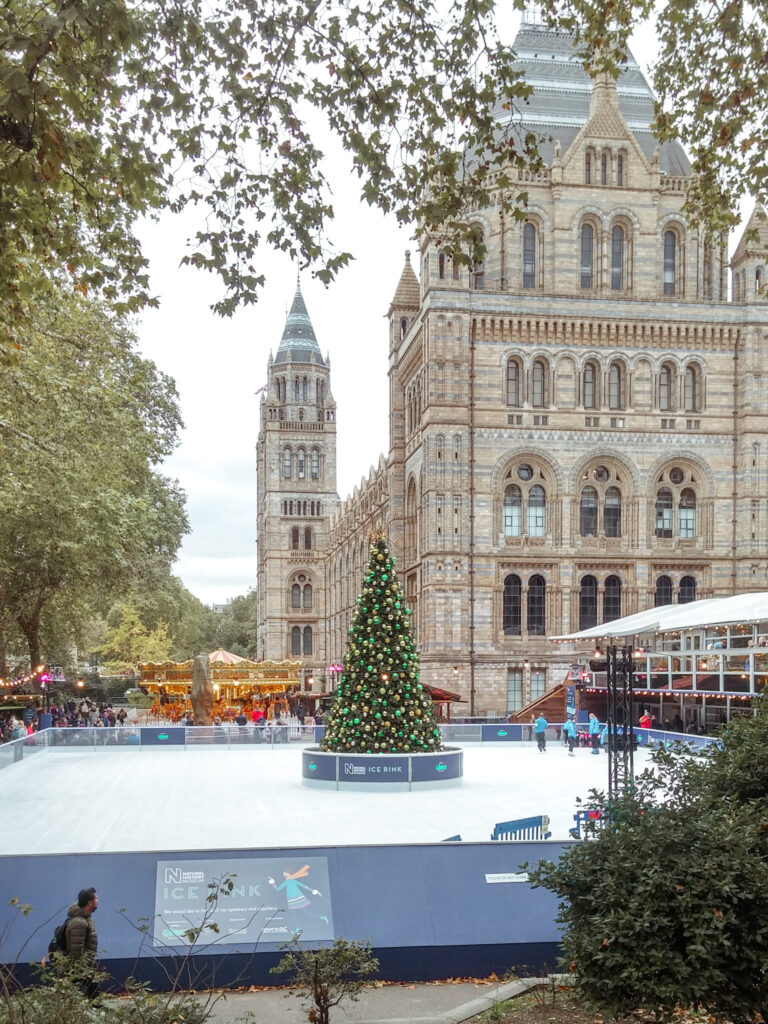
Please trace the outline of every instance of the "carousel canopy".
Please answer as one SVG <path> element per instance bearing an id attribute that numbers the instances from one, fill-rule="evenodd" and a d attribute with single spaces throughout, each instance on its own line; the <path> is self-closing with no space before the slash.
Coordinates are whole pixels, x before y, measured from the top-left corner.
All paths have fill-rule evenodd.
<path id="1" fill-rule="evenodd" d="M 674 632 L 720 625 L 742 624 L 747 625 L 759 622 L 768 623 L 768 592 L 759 592 L 720 598 L 711 598 L 680 605 L 668 605 L 647 610 L 568 635 L 552 637 L 553 640 L 597 639 L 615 637 L 629 637 L 650 632 Z"/>

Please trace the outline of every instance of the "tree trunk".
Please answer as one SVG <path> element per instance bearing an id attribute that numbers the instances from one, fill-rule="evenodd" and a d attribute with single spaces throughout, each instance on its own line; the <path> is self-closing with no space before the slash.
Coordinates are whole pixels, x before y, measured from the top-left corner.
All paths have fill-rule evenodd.
<path id="1" fill-rule="evenodd" d="M 1 627 L 0 630 L 0 679 L 7 679 L 9 675 L 6 659 L 6 649 L 4 633 Z"/>

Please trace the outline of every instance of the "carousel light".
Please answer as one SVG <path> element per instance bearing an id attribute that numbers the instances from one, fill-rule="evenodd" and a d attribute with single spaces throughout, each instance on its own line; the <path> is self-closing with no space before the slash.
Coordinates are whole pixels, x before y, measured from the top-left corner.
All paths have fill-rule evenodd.
<path id="1" fill-rule="evenodd" d="M 76 682 L 76 686 L 79 688 L 83 688 L 85 685 L 84 681 L 82 679 L 78 679 Z"/>

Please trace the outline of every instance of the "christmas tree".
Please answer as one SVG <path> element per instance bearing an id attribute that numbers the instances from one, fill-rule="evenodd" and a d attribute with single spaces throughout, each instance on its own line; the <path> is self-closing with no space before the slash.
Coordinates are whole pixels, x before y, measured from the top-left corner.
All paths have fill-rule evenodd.
<path id="1" fill-rule="evenodd" d="M 349 637 L 341 679 L 332 705 L 327 715 L 322 749 L 337 752 L 377 753 L 437 751 L 441 749 L 441 736 L 434 717 L 433 704 L 419 682 L 418 654 L 412 637 L 409 620 L 410 610 L 405 607 L 395 572 L 395 559 L 391 556 L 384 534 L 372 537 L 369 563 Z"/>

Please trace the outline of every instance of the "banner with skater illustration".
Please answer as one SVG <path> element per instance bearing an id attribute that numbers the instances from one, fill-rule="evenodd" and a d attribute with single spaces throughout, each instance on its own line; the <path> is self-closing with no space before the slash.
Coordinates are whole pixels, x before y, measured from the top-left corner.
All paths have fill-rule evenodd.
<path id="1" fill-rule="evenodd" d="M 155 911 L 152 932 L 153 946 L 189 946 L 189 933 L 204 928 L 196 947 L 208 945 L 275 943 L 287 941 L 299 932 L 305 941 L 334 940 L 327 857 L 296 857 L 158 861 L 156 871 Z"/>

